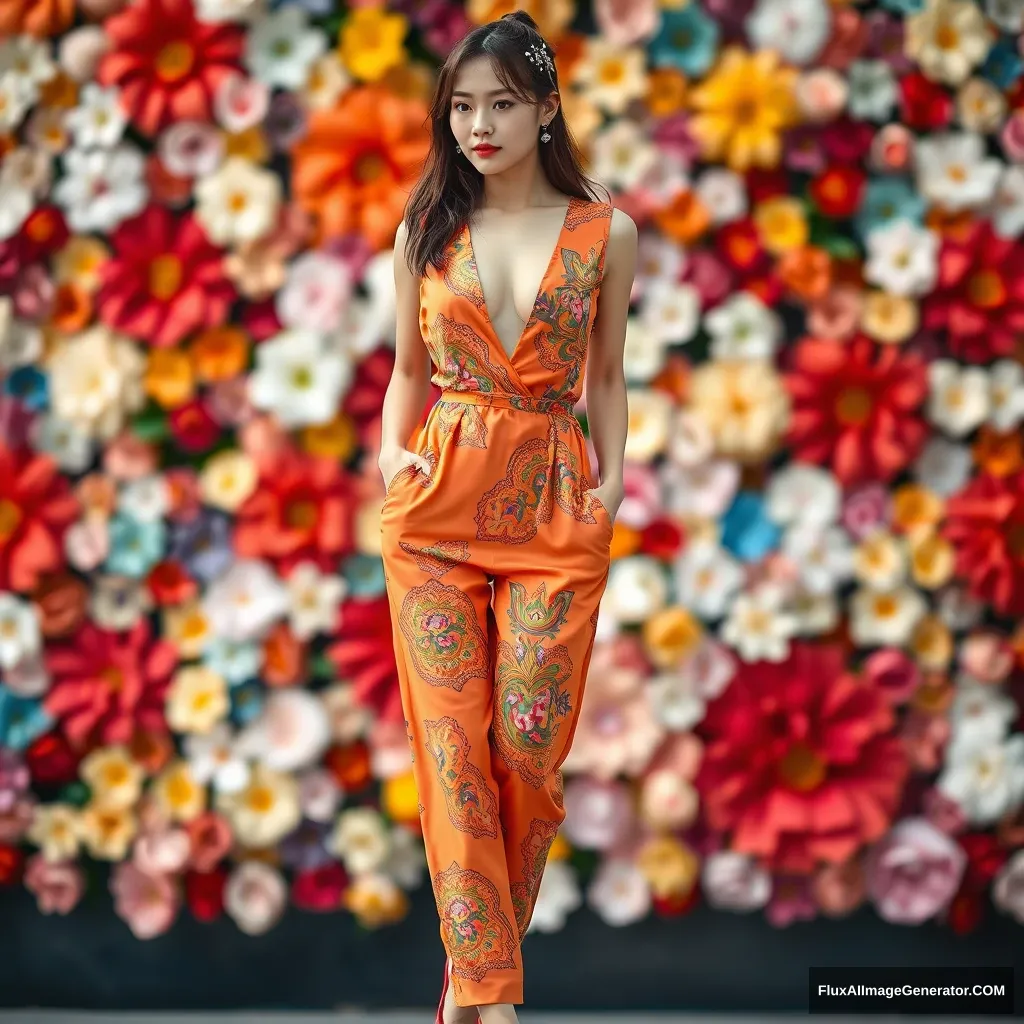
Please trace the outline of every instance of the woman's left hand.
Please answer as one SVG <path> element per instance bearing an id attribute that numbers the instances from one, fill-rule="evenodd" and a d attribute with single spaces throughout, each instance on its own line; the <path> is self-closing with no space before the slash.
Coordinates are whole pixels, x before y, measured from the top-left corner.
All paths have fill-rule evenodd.
<path id="1" fill-rule="evenodd" d="M 624 497 L 624 489 L 621 483 L 614 481 L 608 481 L 598 486 L 590 489 L 590 493 L 598 499 L 608 512 L 610 519 L 614 522 L 619 507 Z"/>

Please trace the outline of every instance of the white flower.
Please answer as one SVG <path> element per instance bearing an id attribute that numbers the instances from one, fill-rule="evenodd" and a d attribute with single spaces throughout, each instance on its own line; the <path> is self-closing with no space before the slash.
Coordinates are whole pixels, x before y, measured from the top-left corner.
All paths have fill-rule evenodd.
<path id="1" fill-rule="evenodd" d="M 918 63 L 926 76 L 935 81 L 954 86 L 963 82 L 975 67 L 985 59 L 991 44 L 991 39 L 986 21 L 975 0 L 926 0 L 924 9 L 905 17 L 905 53 Z"/>
<path id="2" fill-rule="evenodd" d="M 255 21 L 246 38 L 245 63 L 252 75 L 268 85 L 293 90 L 300 89 L 306 81 L 312 64 L 327 49 L 327 37 L 319 28 L 309 27 L 307 13 L 298 6 L 290 5 Z"/>
<path id="3" fill-rule="evenodd" d="M 622 927 L 636 922 L 644 918 L 651 908 L 652 896 L 649 884 L 637 864 L 620 856 L 609 856 L 602 860 L 587 890 L 587 903 L 605 923 L 614 927 Z"/>
<path id="4" fill-rule="evenodd" d="M 1000 28 L 1009 33 L 1019 33 L 1024 32 L 1024 0 L 985 0 L 985 11 L 989 18 Z"/>
<path id="5" fill-rule="evenodd" d="M 709 214 L 713 225 L 717 226 L 734 221 L 746 215 L 749 207 L 746 185 L 744 179 L 734 171 L 720 167 L 711 167 L 701 173 L 694 186 L 694 191 Z"/>
<path id="6" fill-rule="evenodd" d="M 227 246 L 261 238 L 275 226 L 281 198 L 280 177 L 272 171 L 258 167 L 243 157 L 235 156 L 228 158 L 215 173 L 201 180 L 195 187 L 196 216 L 213 243 Z"/>
<path id="7" fill-rule="evenodd" d="M 567 860 L 549 860 L 544 869 L 527 933 L 554 933 L 563 929 L 568 916 L 582 905 L 582 896 L 576 871 Z"/>
<path id="8" fill-rule="evenodd" d="M 154 522 L 165 516 L 170 509 L 171 499 L 169 486 L 166 477 L 162 474 L 156 473 L 127 482 L 123 487 L 118 497 L 118 509 L 138 522 Z"/>
<path id="9" fill-rule="evenodd" d="M 853 551 L 850 537 L 841 526 L 822 527 L 794 524 L 787 529 L 782 539 L 781 552 L 798 566 L 801 582 L 809 594 L 821 595 L 833 592 L 837 586 L 850 578 L 853 570 Z"/>
<path id="10" fill-rule="evenodd" d="M 34 363 L 43 354 L 42 333 L 38 325 L 15 317 L 13 300 L 8 296 L 0 296 L 0 372 L 5 372 Z"/>
<path id="11" fill-rule="evenodd" d="M 74 424 L 60 419 L 50 413 L 36 418 L 30 429 L 30 435 L 33 446 L 39 451 L 51 456 L 62 470 L 75 474 L 84 472 L 91 465 L 93 458 L 93 443 L 89 435 Z"/>
<path id="12" fill-rule="evenodd" d="M 602 603 L 603 610 L 621 624 L 641 624 L 665 606 L 668 594 L 668 587 L 661 564 L 654 558 L 642 555 L 635 555 L 614 562 L 611 567 L 609 579 Z"/>
<path id="13" fill-rule="evenodd" d="M 58 344 L 49 359 L 51 409 L 56 417 L 74 426 L 90 437 L 102 440 L 109 440 L 121 429 L 127 415 L 141 408 L 145 400 L 142 382 L 146 359 L 133 342 L 101 325 L 97 325 Z"/>
<path id="14" fill-rule="evenodd" d="M 48 152 L 30 145 L 16 146 L 8 152 L 0 166 L 0 186 L 13 186 L 28 190 L 33 197 L 41 198 L 49 195 L 52 185 L 52 159 Z"/>
<path id="15" fill-rule="evenodd" d="M 120 141 L 127 123 L 127 118 L 120 101 L 120 90 L 115 87 L 104 88 L 94 82 L 88 82 L 82 88 L 77 107 L 68 112 L 65 123 L 79 148 L 86 149 L 95 147 L 110 148 Z"/>
<path id="16" fill-rule="evenodd" d="M 921 296 L 932 290 L 937 276 L 939 238 L 937 234 L 908 220 L 901 218 L 869 232 L 866 242 L 869 257 L 864 268 L 865 279 L 880 286 L 892 294 L 903 296 Z"/>
<path id="17" fill-rule="evenodd" d="M 734 498 L 740 479 L 740 468 L 736 462 L 722 459 L 710 459 L 696 466 L 672 466 L 666 473 L 666 507 L 675 514 L 696 516 L 705 519 L 716 519 L 725 513 Z"/>
<path id="18" fill-rule="evenodd" d="M 994 194 L 1003 166 L 999 159 L 987 157 L 984 139 L 979 134 L 964 132 L 945 132 L 918 139 L 915 144 L 914 153 L 918 188 L 925 198 L 951 212 L 982 206 L 990 202 Z"/>
<path id="19" fill-rule="evenodd" d="M 852 63 L 847 72 L 849 89 L 848 108 L 852 117 L 859 120 L 886 121 L 898 97 L 896 80 L 889 65 L 884 60 L 859 60 Z"/>
<path id="20" fill-rule="evenodd" d="M 288 428 L 310 424 L 325 423 L 334 417 L 342 394 L 351 382 L 352 365 L 339 354 L 327 352 L 321 335 L 308 330 L 288 329 L 261 344 L 256 351 L 256 366 L 249 379 L 250 398 L 255 407 L 272 412 L 284 427 Z"/>
<path id="21" fill-rule="evenodd" d="M 38 91 L 22 76 L 12 70 L 0 71 L 0 132 L 11 133 L 18 127 L 38 95 Z"/>
<path id="22" fill-rule="evenodd" d="M 353 86 L 353 80 L 337 51 L 332 49 L 312 63 L 309 76 L 300 95 L 306 108 L 310 110 L 321 110 L 333 108 L 340 97 Z"/>
<path id="23" fill-rule="evenodd" d="M 31 191 L 18 183 L 0 180 L 0 240 L 9 239 L 17 233 L 35 206 L 35 201 Z M 3 95 L 0 91 L 0 108 L 3 103 Z"/>
<path id="24" fill-rule="evenodd" d="M 39 621 L 34 604 L 22 600 L 10 593 L 0 591 L 0 668 L 6 671 L 12 669 L 24 659 L 38 653 L 41 648 L 41 637 Z"/>
<path id="25" fill-rule="evenodd" d="M 275 306 L 278 316 L 285 327 L 299 328 L 328 333 L 335 330 L 341 325 L 346 307 L 350 301 L 354 283 L 344 262 L 336 257 L 324 252 L 308 251 L 299 256 L 287 269 L 287 279 L 275 298 Z"/>
<path id="26" fill-rule="evenodd" d="M 599 107 L 613 115 L 623 114 L 631 100 L 642 97 L 647 87 L 646 53 L 640 46 L 623 47 L 609 40 L 596 35 L 586 35 L 583 41 L 583 53 L 574 66 L 571 83 L 579 86 L 587 103 Z"/>
<path id="27" fill-rule="evenodd" d="M 204 786 L 212 782 L 215 791 L 236 793 L 248 785 L 250 777 L 249 765 L 236 753 L 233 733 L 229 724 L 223 721 L 216 724 L 208 734 L 188 733 L 183 739 L 184 754 L 188 761 L 193 778 L 198 785 Z"/>
<path id="28" fill-rule="evenodd" d="M 901 646 L 908 641 L 914 628 L 927 611 L 927 602 L 919 592 L 908 586 L 902 586 L 889 591 L 877 591 L 867 588 L 859 589 L 850 600 L 850 635 L 856 645 L 865 647 L 878 646 Z"/>
<path id="29" fill-rule="evenodd" d="M 745 23 L 748 35 L 755 49 L 772 49 L 777 51 L 786 62 L 798 65 L 808 64 L 818 55 L 828 38 L 831 27 L 831 12 L 826 0 L 758 0 L 753 12 L 748 16 Z"/>
<path id="30" fill-rule="evenodd" d="M 338 808 L 344 797 L 344 793 L 334 776 L 327 768 L 315 767 L 304 771 L 298 777 L 300 796 L 300 802 L 303 815 L 311 820 L 324 823 L 332 821 Z"/>
<path id="31" fill-rule="evenodd" d="M 828 471 L 816 466 L 792 462 L 771 477 L 766 490 L 766 510 L 769 517 L 779 525 L 801 524 L 807 526 L 824 526 L 835 522 L 838 518 L 841 506 L 842 494 L 837 479 Z"/>
<path id="32" fill-rule="evenodd" d="M 233 21 L 242 22 L 248 22 L 257 17 L 265 16 L 265 7 L 264 0 L 195 0 L 195 13 L 198 20 L 209 23 L 220 23 Z"/>
<path id="33" fill-rule="evenodd" d="M 396 824 L 392 829 L 390 835 L 389 853 L 383 865 L 383 871 L 405 890 L 411 890 L 420 887 L 426 863 L 425 852 L 421 837 L 404 825 Z"/>
<path id="34" fill-rule="evenodd" d="M 936 782 L 936 788 L 958 804 L 971 826 L 990 826 L 1008 812 L 1016 810 L 1024 797 L 1024 735 L 1014 735 L 1001 744 L 982 748 L 958 749 L 955 756 L 951 757 Z"/>
<path id="35" fill-rule="evenodd" d="M 224 159 L 225 147 L 224 136 L 215 126 L 206 122 L 180 121 L 174 123 L 161 133 L 157 142 L 157 152 L 161 161 L 170 173 L 180 177 L 202 179 L 214 174 Z"/>
<path id="36" fill-rule="evenodd" d="M 796 620 L 796 636 L 820 636 L 832 632 L 839 622 L 840 612 L 838 598 L 834 592 L 824 593 L 813 593 L 806 589 L 796 588 L 789 594 L 787 608 Z"/>
<path id="37" fill-rule="evenodd" d="M 246 786 L 235 791 L 217 793 L 216 808 L 226 815 L 231 824 L 238 842 L 247 847 L 264 849 L 275 845 L 298 826 L 301 820 L 297 781 L 289 774 L 274 771 L 261 764 L 255 764 Z"/>
<path id="38" fill-rule="evenodd" d="M 288 592 L 274 571 L 264 562 L 257 560 L 241 560 L 236 562 L 208 588 L 203 599 L 202 608 L 213 634 L 235 643 L 241 643 L 259 638 L 274 623 L 288 613 Z"/>
<path id="39" fill-rule="evenodd" d="M 702 869 L 702 888 L 710 906 L 719 909 L 740 912 L 752 911 L 763 907 L 768 903 L 772 889 L 771 874 L 753 858 L 746 854 L 727 850 L 712 851 L 704 861 Z"/>
<path id="40" fill-rule="evenodd" d="M 931 422 L 950 435 L 959 438 L 971 433 L 987 419 L 990 413 L 990 381 L 985 369 L 975 366 L 962 366 L 949 359 L 935 359 L 928 365 L 928 372 L 930 389 L 927 410 L 927 414 Z"/>
<path id="41" fill-rule="evenodd" d="M 679 280 L 686 266 L 686 252 L 680 244 L 661 234 L 649 231 L 642 231 L 639 236 L 637 273 L 631 295 L 631 301 L 636 301 L 644 296 L 649 288 L 660 282 L 672 283 Z"/>
<path id="42" fill-rule="evenodd" d="M 383 816 L 372 807 L 357 807 L 346 809 L 340 814 L 334 829 L 327 841 L 328 849 L 342 860 L 348 872 L 355 874 L 376 871 L 384 864 L 389 854 L 390 838 Z"/>
<path id="43" fill-rule="evenodd" d="M 236 741 L 236 748 L 243 757 L 257 761 L 278 772 L 292 773 L 316 763 L 330 742 L 331 736 L 330 720 L 322 702 L 316 694 L 300 688 L 276 689 L 269 694 L 257 719 L 246 726 Z"/>
<path id="44" fill-rule="evenodd" d="M 672 426 L 677 409 L 675 402 L 665 391 L 658 389 L 629 388 L 626 393 L 629 418 L 625 452 L 626 461 L 646 464 L 656 456 L 664 452 L 670 440 Z"/>
<path id="45" fill-rule="evenodd" d="M 1018 849 L 1006 861 L 993 881 L 992 896 L 994 904 L 1004 913 L 1013 915 L 1018 923 L 1024 924 L 1024 849 Z"/>
<path id="46" fill-rule="evenodd" d="M 952 736 L 946 750 L 947 760 L 961 759 L 969 752 L 990 750 L 1002 742 L 1016 718 L 1017 706 L 1013 698 L 997 687 L 975 682 L 968 677 L 958 682 L 949 714 Z"/>
<path id="47" fill-rule="evenodd" d="M 948 497 L 965 486 L 973 471 L 973 461 L 969 450 L 963 445 L 957 444 L 943 437 L 933 437 L 928 442 L 914 464 L 913 471 L 916 478 L 924 487 L 942 497 Z"/>
<path id="48" fill-rule="evenodd" d="M 337 626 L 337 609 L 347 592 L 347 582 L 339 576 L 323 574 L 314 563 L 302 563 L 294 568 L 288 577 L 287 584 L 291 606 L 290 613 L 290 623 L 293 634 L 300 640 L 308 640 L 318 633 L 331 631 Z"/>
<path id="49" fill-rule="evenodd" d="M 1024 231 L 1024 165 L 1010 165 L 1003 170 L 987 211 L 993 227 L 994 233 L 1004 238 L 1019 238 Z"/>
<path id="50" fill-rule="evenodd" d="M 990 405 L 988 422 L 999 432 L 1009 432 L 1016 428 L 1024 417 L 1024 368 L 1018 362 L 1002 358 L 989 367 Z"/>
<path id="51" fill-rule="evenodd" d="M 265 862 L 257 860 L 245 860 L 233 869 L 226 883 L 224 893 L 224 905 L 226 913 L 233 919 L 241 931 L 249 935 L 260 935 L 270 930 L 283 915 L 288 899 L 288 890 L 286 881 L 280 871 Z"/>
<path id="52" fill-rule="evenodd" d="M 608 127 L 595 133 L 591 139 L 591 169 L 594 176 L 614 190 L 626 192 L 634 189 L 659 159 L 659 153 L 637 121 L 625 118 L 612 120 Z"/>
<path id="53" fill-rule="evenodd" d="M 686 731 L 703 719 L 706 703 L 722 693 L 736 672 L 736 662 L 729 650 L 706 634 L 695 650 L 673 671 L 653 676 L 649 682 L 652 705 L 659 722 L 674 733 Z"/>
<path id="54" fill-rule="evenodd" d="M 651 283 L 646 290 L 640 318 L 650 337 L 659 346 L 683 343 L 692 340 L 697 331 L 700 320 L 700 295 L 692 284 L 659 280 Z"/>
<path id="55" fill-rule="evenodd" d="M 697 541 L 689 543 L 684 549 L 675 566 L 675 586 L 677 602 L 705 621 L 713 621 L 722 617 L 744 582 L 744 574 L 742 568 L 732 555 L 717 544 Z"/>
<path id="56" fill-rule="evenodd" d="M 213 110 L 216 121 L 230 133 L 241 133 L 261 123 L 268 113 L 270 98 L 270 90 L 265 84 L 236 72 L 226 75 L 219 85 L 214 97 Z"/>
<path id="57" fill-rule="evenodd" d="M 797 624 L 795 617 L 784 608 L 785 592 L 780 586 L 765 584 L 750 592 L 738 595 L 729 610 L 728 616 L 720 628 L 721 639 L 735 650 L 745 662 L 763 661 L 781 662 L 788 656 L 791 638 L 795 635 Z"/>
<path id="58" fill-rule="evenodd" d="M 907 576 L 908 564 L 907 544 L 904 539 L 895 536 L 883 527 L 878 527 L 860 541 L 856 549 L 853 558 L 853 571 L 858 581 L 876 590 L 889 590 L 904 582 Z"/>
<path id="59" fill-rule="evenodd" d="M 90 150 L 70 149 L 64 154 L 65 176 L 53 189 L 53 198 L 65 209 L 69 226 L 77 232 L 107 232 L 144 208 L 149 193 L 145 178 L 145 162 L 141 152 L 124 143 L 110 150 Z"/>
<path id="60" fill-rule="evenodd" d="M 712 337 L 710 352 L 715 359 L 772 359 L 782 335 L 782 325 L 780 317 L 752 293 L 740 290 L 708 313 L 704 319 L 704 325 Z"/>
<path id="61" fill-rule="evenodd" d="M 394 345 L 396 317 L 395 293 L 393 283 L 393 263 L 394 249 L 376 253 L 365 265 L 360 283 L 369 294 L 365 296 L 351 294 L 344 309 L 340 326 L 330 341 L 333 348 L 346 351 L 355 359 L 360 360 L 382 344 Z"/>

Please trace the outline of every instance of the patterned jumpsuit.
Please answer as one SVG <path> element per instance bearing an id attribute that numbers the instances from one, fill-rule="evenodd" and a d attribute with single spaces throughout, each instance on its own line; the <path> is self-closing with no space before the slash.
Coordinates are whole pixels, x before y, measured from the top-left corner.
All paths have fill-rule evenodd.
<path id="1" fill-rule="evenodd" d="M 529 319 L 510 358 L 488 319 L 468 225 L 448 243 L 442 273 L 428 265 L 420 285 L 420 326 L 442 394 L 407 446 L 430 462 L 431 476 L 407 465 L 389 482 L 381 513 L 382 552 L 404 715 L 413 758 L 427 860 L 458 1005 L 524 1002 L 520 943 L 531 917 L 547 855 L 564 815 L 561 771 L 575 730 L 593 646 L 599 603 L 607 582 L 613 526 L 608 510 L 587 490 L 595 485 L 581 428 L 575 417 L 599 295 L 612 210 L 609 204 L 572 198 Z"/>

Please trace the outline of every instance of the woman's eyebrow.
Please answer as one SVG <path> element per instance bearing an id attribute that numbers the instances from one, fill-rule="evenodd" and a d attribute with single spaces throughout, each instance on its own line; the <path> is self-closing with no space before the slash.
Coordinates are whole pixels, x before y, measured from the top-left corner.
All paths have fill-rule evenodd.
<path id="1" fill-rule="evenodd" d="M 493 90 L 483 94 L 486 96 L 496 95 L 502 93 L 508 92 L 510 90 L 503 88 L 499 89 Z M 457 90 L 452 93 L 453 96 L 463 96 L 472 97 L 474 93 L 463 91 L 457 91 Z"/>

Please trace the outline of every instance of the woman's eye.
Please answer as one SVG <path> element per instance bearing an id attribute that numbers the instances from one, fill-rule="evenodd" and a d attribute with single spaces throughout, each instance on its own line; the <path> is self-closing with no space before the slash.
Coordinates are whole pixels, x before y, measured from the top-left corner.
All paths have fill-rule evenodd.
<path id="1" fill-rule="evenodd" d="M 496 106 L 499 104 L 505 104 L 507 108 L 513 105 L 511 101 L 501 100 L 502 101 L 497 101 Z"/>

